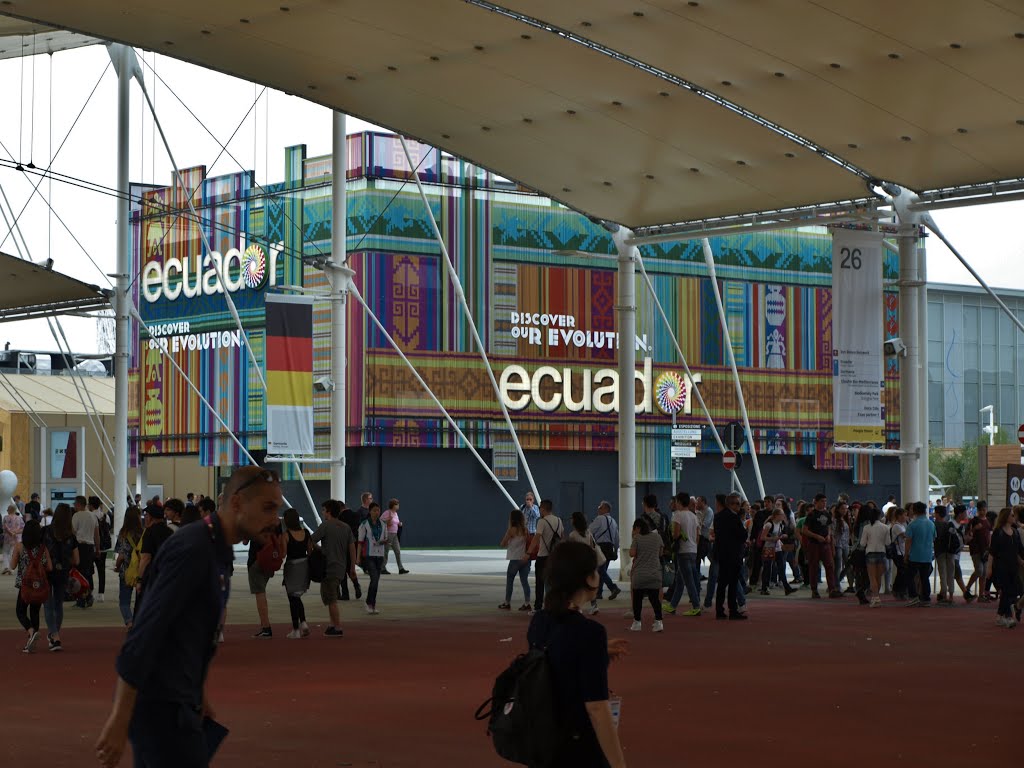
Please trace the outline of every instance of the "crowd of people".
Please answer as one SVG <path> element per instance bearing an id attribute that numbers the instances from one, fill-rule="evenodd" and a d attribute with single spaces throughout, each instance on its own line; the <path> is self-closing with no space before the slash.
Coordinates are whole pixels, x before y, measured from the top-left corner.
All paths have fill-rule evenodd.
<path id="1" fill-rule="evenodd" d="M 216 513 L 216 500 L 203 494 L 188 493 L 185 499 L 156 497 L 144 501 L 140 495 L 130 500 L 120 531 L 113 535 L 113 513 L 96 497 L 78 497 L 73 505 L 59 504 L 53 509 L 40 509 L 37 494 L 25 505 L 16 496 L 3 519 L 3 575 L 14 575 L 18 596 L 16 613 L 28 636 L 23 651 L 31 654 L 39 640 L 39 614 L 42 609 L 48 632 L 49 651 L 61 651 L 64 605 L 70 602 L 84 611 L 104 601 L 109 558 L 113 556 L 113 572 L 118 581 L 118 608 L 125 627 L 130 629 L 146 593 L 149 572 L 159 551 L 176 530 Z M 286 637 L 294 639 L 310 636 L 302 598 L 314 579 L 320 582 L 320 596 L 332 619 L 325 634 L 330 637 L 342 637 L 338 602 L 350 600 L 350 581 L 358 601 L 363 594 L 356 567 L 369 579 L 365 605 L 367 614 L 376 615 L 380 576 L 389 575 L 388 564 L 393 556 L 399 575 L 409 573 L 402 563 L 400 501 L 392 498 L 384 511 L 371 492 L 364 492 L 355 511 L 336 499 L 325 501 L 321 509 L 323 523 L 314 531 L 307 528 L 294 508 L 285 510 L 275 536 L 268 542 L 248 541 L 247 577 L 261 623 L 255 638 L 273 637 L 266 592 L 274 575 L 283 565 L 283 583 L 290 609 L 293 629 Z M 32 604 L 21 599 L 25 572 L 45 571 L 47 599 Z M 310 557 L 324 565 L 318 566 L 310 567 Z"/>
<path id="2" fill-rule="evenodd" d="M 663 512 L 655 495 L 646 496 L 632 529 L 630 582 L 632 631 L 641 631 L 643 602 L 647 601 L 653 610 L 653 632 L 664 631 L 663 614 L 675 614 L 685 596 L 691 606 L 682 615 L 695 618 L 714 605 L 716 619 L 746 620 L 746 596 L 754 590 L 765 597 L 780 589 L 787 596 L 806 588 L 812 599 L 855 597 L 860 604 L 878 609 L 886 597 L 910 607 L 932 606 L 932 579 L 937 577 L 934 604 L 954 606 L 958 588 L 963 601 L 997 602 L 997 625 L 1010 628 L 1020 622 L 1024 588 L 1024 505 L 990 512 L 985 501 L 963 505 L 944 499 L 930 505 L 915 501 L 900 508 L 892 496 L 880 508 L 875 501 L 852 501 L 844 493 L 832 503 L 823 492 L 806 502 L 773 495 L 750 503 L 734 493 L 707 497 L 682 492 L 669 499 L 668 512 Z M 520 580 L 524 600 L 519 611 L 537 612 L 544 603 L 547 559 L 562 540 L 588 544 L 595 552 L 600 580 L 594 600 L 581 610 L 595 615 L 606 586 L 613 600 L 620 589 L 608 575 L 609 565 L 619 556 L 620 536 L 610 503 L 602 501 L 590 522 L 580 511 L 573 514 L 569 535 L 549 499 L 538 503 L 530 492 L 522 506 L 510 513 L 509 525 L 501 541 L 508 561 L 504 599 L 498 609 L 511 610 L 515 581 Z M 965 583 L 960 556 L 969 555 L 974 572 Z M 534 562 L 534 601 L 532 606 L 529 573 Z"/>

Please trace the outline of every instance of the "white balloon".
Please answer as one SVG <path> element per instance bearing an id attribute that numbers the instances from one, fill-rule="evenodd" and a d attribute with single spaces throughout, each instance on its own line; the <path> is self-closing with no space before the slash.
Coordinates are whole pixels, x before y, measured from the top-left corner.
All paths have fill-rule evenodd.
<path id="1" fill-rule="evenodd" d="M 18 479 L 15 473 L 10 470 L 2 470 L 0 473 L 0 506 L 0 515 L 5 515 L 8 507 L 14 505 L 13 495 L 18 485 Z"/>

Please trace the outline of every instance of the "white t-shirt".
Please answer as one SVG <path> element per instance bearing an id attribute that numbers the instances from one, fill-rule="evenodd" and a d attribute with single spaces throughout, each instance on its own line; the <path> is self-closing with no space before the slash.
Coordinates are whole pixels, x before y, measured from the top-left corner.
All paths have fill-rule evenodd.
<path id="1" fill-rule="evenodd" d="M 368 542 L 368 546 L 367 557 L 384 557 L 385 551 L 385 544 L 387 540 L 387 528 L 386 524 L 381 523 L 381 537 L 379 540 L 375 539 L 370 521 L 365 519 L 361 524 L 358 530 L 358 538 L 361 543 L 364 540 Z"/>
<path id="2" fill-rule="evenodd" d="M 95 536 L 98 526 L 98 521 L 95 515 L 87 509 L 76 512 L 72 517 L 72 524 L 73 532 L 78 542 L 90 546 L 94 546 L 95 540 Z"/>
<path id="3" fill-rule="evenodd" d="M 510 539 L 507 544 L 506 559 L 510 561 L 521 561 L 527 558 L 526 551 L 526 546 L 527 538 L 524 534 Z"/>
<path id="4" fill-rule="evenodd" d="M 672 522 L 680 526 L 681 537 L 678 542 L 678 551 L 682 554 L 696 554 L 699 534 L 699 524 L 696 515 L 689 509 L 673 512 Z"/>
<path id="5" fill-rule="evenodd" d="M 554 515 L 547 515 L 538 522 L 536 535 L 540 540 L 537 557 L 546 557 L 550 555 L 549 545 L 552 546 L 562 539 L 564 532 L 564 528 L 561 519 Z"/>
<path id="6" fill-rule="evenodd" d="M 881 522 L 877 522 L 873 524 L 865 525 L 862 531 L 860 544 L 865 550 L 866 554 L 879 553 L 884 553 L 886 546 L 889 542 L 889 526 Z"/>

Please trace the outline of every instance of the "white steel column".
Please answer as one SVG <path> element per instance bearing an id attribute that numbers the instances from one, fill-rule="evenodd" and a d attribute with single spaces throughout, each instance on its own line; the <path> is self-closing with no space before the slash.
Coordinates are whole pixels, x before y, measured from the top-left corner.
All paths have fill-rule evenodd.
<path id="1" fill-rule="evenodd" d="M 112 496 L 114 500 L 114 532 L 121 529 L 127 507 L 129 450 L 128 439 L 128 395 L 129 377 L 128 373 L 131 325 L 128 308 L 128 298 L 130 266 L 129 141 L 130 84 L 133 74 L 134 57 L 130 48 L 113 44 L 110 50 L 118 75 L 117 152 L 116 256 L 115 285 L 113 307 L 115 314 L 115 352 L 114 361 L 115 383 L 114 487 Z"/>
<path id="2" fill-rule="evenodd" d="M 928 336 L 927 267 L 926 251 L 923 239 L 917 241 L 918 257 L 918 271 L 920 284 L 917 289 L 918 299 L 918 333 L 920 361 L 919 366 L 918 396 L 920 442 L 922 447 L 919 458 L 919 491 L 922 501 L 928 502 L 929 475 L 928 449 L 929 445 L 929 405 Z"/>
<path id="3" fill-rule="evenodd" d="M 707 238 L 702 238 L 702 245 L 709 276 L 714 290 L 725 345 L 734 380 L 741 415 L 760 497 L 765 499 L 765 489 L 760 470 L 757 453 L 757 446 L 751 429 L 735 358 L 726 314 L 720 291 L 718 287 L 713 253 Z"/>
<path id="4" fill-rule="evenodd" d="M 331 391 L 330 444 L 331 471 L 330 494 L 333 499 L 344 500 L 346 491 L 346 323 L 348 279 L 342 278 L 337 268 L 345 266 L 347 259 L 347 159 L 346 114 L 334 111 L 332 138 L 332 248 L 331 263 L 335 270 L 332 274 L 331 309 L 331 379 L 334 385 Z"/>
<path id="5" fill-rule="evenodd" d="M 920 453 L 924 449 L 921 442 L 919 401 L 920 397 L 920 347 L 918 302 L 920 279 L 918 251 L 918 226 L 914 216 L 909 215 L 900 219 L 898 236 L 899 256 L 899 335 L 906 348 L 906 354 L 900 361 L 900 444 L 902 452 L 900 460 L 901 492 L 902 504 L 911 501 L 928 501 L 921 493 Z"/>
<path id="6" fill-rule="evenodd" d="M 636 319 L 635 266 L 638 255 L 637 247 L 626 244 L 625 239 L 633 235 L 629 230 L 620 229 L 612 234 L 618 254 L 617 291 L 616 309 L 618 334 L 618 346 L 617 355 L 619 382 L 618 445 L 620 560 L 620 580 L 624 579 L 630 568 L 629 548 L 631 544 L 631 533 L 635 515 L 636 488 L 636 431 L 635 408 Z"/>

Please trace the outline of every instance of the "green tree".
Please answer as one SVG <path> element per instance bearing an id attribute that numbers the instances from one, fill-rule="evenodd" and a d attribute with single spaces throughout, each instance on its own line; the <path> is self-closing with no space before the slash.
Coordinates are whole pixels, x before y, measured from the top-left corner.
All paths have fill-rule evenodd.
<path id="1" fill-rule="evenodd" d="M 945 493 L 956 499 L 966 496 L 976 496 L 978 492 L 978 446 L 989 443 L 989 435 L 981 435 L 975 443 L 967 442 L 959 449 L 954 451 L 946 451 L 934 446 L 929 446 L 929 469 L 941 482 L 953 486 Z M 1003 426 L 996 435 L 995 444 L 1011 444 L 1011 435 Z"/>

